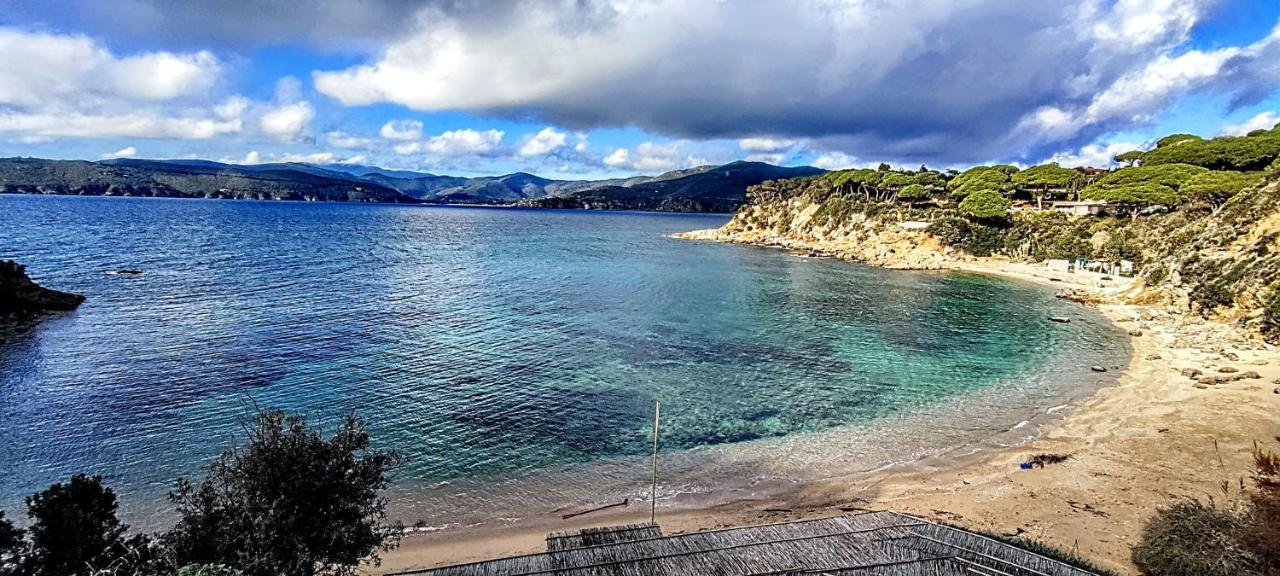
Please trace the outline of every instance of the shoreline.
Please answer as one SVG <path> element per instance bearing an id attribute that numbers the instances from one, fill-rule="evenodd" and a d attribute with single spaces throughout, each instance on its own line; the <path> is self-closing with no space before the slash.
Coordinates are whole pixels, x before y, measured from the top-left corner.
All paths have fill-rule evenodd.
<path id="1" fill-rule="evenodd" d="M 1086 292 L 1106 302 L 1093 306 L 1130 335 L 1133 356 L 1116 382 L 1075 403 L 1067 413 L 1025 444 L 976 453 L 975 458 L 927 458 L 911 466 L 893 466 L 863 474 L 808 482 L 761 498 L 747 498 L 694 509 L 658 511 L 657 519 L 667 534 L 739 525 L 822 517 L 869 509 L 892 509 L 974 529 L 1029 537 L 1071 551 L 1121 573 L 1135 573 L 1128 554 L 1148 516 L 1173 497 L 1224 498 L 1219 485 L 1247 475 L 1252 442 L 1280 442 L 1280 391 L 1280 353 L 1233 327 L 1152 307 L 1119 302 L 1129 283 L 1090 274 L 1056 274 L 1035 265 L 996 259 L 918 258 L 926 269 L 986 274 Z M 384 554 L 384 563 L 368 573 L 386 573 L 542 551 L 546 531 L 648 521 L 648 507 L 638 506 L 623 511 L 588 515 L 572 521 L 541 521 L 479 532 L 465 528 L 407 535 L 400 549 Z M 852 260 L 829 246 L 791 240 L 744 241 L 714 230 L 681 234 L 676 237 L 772 247 Z M 1219 376 L 1223 365 L 1237 369 L 1226 377 L 1255 371 L 1259 377 L 1212 385 L 1202 384 L 1181 374 L 1182 369 L 1198 369 L 1206 376 Z M 1021 470 L 1018 464 L 1035 453 L 1070 454 L 1071 460 L 1041 469 Z M 883 267 L 900 268 L 889 262 L 870 262 Z"/>

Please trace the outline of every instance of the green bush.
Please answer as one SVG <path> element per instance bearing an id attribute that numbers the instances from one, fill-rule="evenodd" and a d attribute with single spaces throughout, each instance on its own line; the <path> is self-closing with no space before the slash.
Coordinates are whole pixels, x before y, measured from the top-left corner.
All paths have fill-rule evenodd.
<path id="1" fill-rule="evenodd" d="M 1264 295 L 1263 299 L 1264 321 L 1264 332 L 1272 336 L 1280 336 L 1280 280 L 1270 286 Z"/>
<path id="2" fill-rule="evenodd" d="M 1132 548 L 1132 561 L 1148 576 L 1243 576 L 1254 575 L 1255 558 L 1241 544 L 1247 529 L 1247 519 L 1236 511 L 1193 500 L 1185 500 L 1159 510 L 1143 529 L 1138 544 Z"/>
<path id="3" fill-rule="evenodd" d="M 979 190 L 967 195 L 958 207 L 961 212 L 978 219 L 993 219 L 1007 217 L 1011 202 L 1000 193 L 994 190 Z"/>
<path id="4" fill-rule="evenodd" d="M 1253 488 L 1249 493 L 1250 510 L 1248 516 L 1250 522 L 1244 540 L 1244 544 L 1257 560 L 1259 571 L 1268 576 L 1280 576 L 1280 455 L 1273 451 L 1254 448 L 1254 459 Z"/>
<path id="5" fill-rule="evenodd" d="M 1262 169 L 1280 157 L 1280 135 L 1271 132 L 1253 136 L 1234 136 L 1214 138 L 1210 140 L 1196 139 L 1179 141 L 1174 145 L 1160 146 L 1144 154 L 1141 159 L 1142 166 L 1152 166 L 1160 164 L 1188 164 L 1216 170 L 1254 171 Z"/>
<path id="6" fill-rule="evenodd" d="M 1013 175 L 1019 171 L 1016 167 L 1007 165 L 999 165 L 995 166 L 977 166 L 964 171 L 947 183 L 946 188 L 953 197 L 964 197 L 980 190 L 994 190 L 1002 192 L 1013 190 Z"/>
<path id="7" fill-rule="evenodd" d="M 1002 239 L 999 230 L 961 218 L 953 217 L 945 217 L 932 222 L 924 231 L 939 239 L 944 245 L 960 249 L 976 256 L 989 256 L 1001 247 Z"/>
<path id="8" fill-rule="evenodd" d="M 989 531 L 979 531 L 979 534 L 1004 543 L 1063 563 L 1102 576 L 1115 576 L 1115 573 L 1095 564 L 1089 560 L 1070 551 L 1061 549 L 1046 543 L 1020 536 L 1009 536 Z"/>

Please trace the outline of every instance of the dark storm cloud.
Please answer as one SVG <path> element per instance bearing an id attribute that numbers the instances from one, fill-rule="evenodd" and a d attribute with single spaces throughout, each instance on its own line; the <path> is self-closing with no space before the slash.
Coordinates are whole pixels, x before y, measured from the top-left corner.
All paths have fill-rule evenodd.
<path id="1" fill-rule="evenodd" d="M 426 10 L 419 26 L 365 65 L 314 74 L 318 90 L 352 106 L 390 101 L 420 110 L 462 109 L 482 114 L 520 118 L 539 117 L 571 129 L 628 125 L 676 137 L 703 139 L 766 135 L 805 139 L 861 155 L 964 162 L 1013 155 L 1032 157 L 1148 120 L 1150 115 L 1189 91 L 1214 88 L 1214 74 L 1237 69 L 1250 76 L 1247 66 L 1223 64 L 1235 55 L 1258 62 L 1240 47 L 1202 53 L 1184 49 L 1192 29 L 1212 5 L 1207 1 L 1142 0 L 1092 1 L 1074 4 L 1004 0 L 913 0 L 902 2 L 814 0 L 786 2 L 657 1 L 653 2 L 524 2 L 491 19 L 463 17 L 438 7 Z M 1255 83 L 1263 92 L 1275 87 L 1265 81 Z"/>

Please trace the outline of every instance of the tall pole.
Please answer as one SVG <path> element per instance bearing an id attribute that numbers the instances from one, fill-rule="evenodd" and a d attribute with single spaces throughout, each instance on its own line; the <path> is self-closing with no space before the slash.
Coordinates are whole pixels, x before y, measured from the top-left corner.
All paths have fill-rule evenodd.
<path id="1" fill-rule="evenodd" d="M 660 416 L 660 401 L 655 401 L 654 437 L 653 442 L 652 476 L 651 493 L 651 523 L 656 523 L 656 482 L 659 444 Z"/>

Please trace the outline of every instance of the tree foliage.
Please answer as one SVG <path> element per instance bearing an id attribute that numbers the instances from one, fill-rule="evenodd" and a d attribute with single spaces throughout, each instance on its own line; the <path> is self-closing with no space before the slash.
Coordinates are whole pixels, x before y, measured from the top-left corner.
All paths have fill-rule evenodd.
<path id="1" fill-rule="evenodd" d="M 993 190 L 1001 193 L 1011 191 L 1013 187 L 1012 177 L 1019 171 L 1016 167 L 1008 165 L 998 165 L 996 166 L 979 166 L 968 169 L 949 181 L 946 186 L 951 195 L 955 197 L 964 197 L 980 190 Z"/>
<path id="2" fill-rule="evenodd" d="M 1169 145 L 1160 146 L 1143 154 L 1141 158 L 1141 165 L 1148 166 L 1162 164 L 1188 164 L 1215 170 L 1254 171 L 1261 170 L 1280 157 L 1280 133 L 1268 131 L 1256 136 L 1232 136 L 1215 138 L 1208 140 L 1198 139 L 1184 139 Z"/>
<path id="3" fill-rule="evenodd" d="M 1011 202 L 1000 193 L 994 190 L 979 190 L 967 195 L 958 207 L 961 212 L 970 216 L 981 219 L 990 219 L 1006 217 L 1011 206 Z"/>
<path id="4" fill-rule="evenodd" d="M 858 194 L 868 200 L 891 201 L 900 199 L 913 202 L 926 199 L 935 191 L 940 189 L 945 184 L 941 173 L 934 171 L 910 172 L 873 170 L 869 169 L 853 169 L 828 173 L 825 177 L 831 184 L 834 192 L 845 194 Z M 903 196 L 902 191 L 909 189 L 907 196 Z"/>
<path id="5" fill-rule="evenodd" d="M 103 486 L 100 476 L 89 477 L 78 473 L 65 483 L 55 483 L 47 489 L 27 498 L 31 553 L 23 562 L 25 572 L 34 576 L 74 576 L 91 574 L 96 570 L 105 569 L 121 556 L 127 526 L 120 523 L 116 515 L 118 505 L 115 494 L 111 489 Z"/>
<path id="6" fill-rule="evenodd" d="M 1257 560 L 1260 573 L 1270 576 L 1280 575 L 1280 454 L 1255 447 L 1254 458 L 1253 488 L 1248 495 L 1251 508 L 1248 518 L 1250 525 L 1244 540 L 1245 545 Z"/>
<path id="7" fill-rule="evenodd" d="M 4 512 L 0 509 L 0 576 L 17 575 L 18 563 L 22 557 L 25 546 L 23 531 L 15 527 L 12 522 L 6 519 Z"/>
<path id="8" fill-rule="evenodd" d="M 1177 503 L 1158 511 L 1154 518 L 1142 529 L 1139 542 L 1132 548 L 1132 560 L 1147 576 L 1240 576 L 1253 574 L 1253 559 L 1240 543 L 1248 527 L 1240 515 L 1231 510 L 1192 500 Z"/>
<path id="9" fill-rule="evenodd" d="M 1156 143 L 1156 148 L 1160 148 L 1187 142 L 1194 141 L 1200 141 L 1204 139 L 1196 135 L 1184 133 L 1176 133 L 1160 138 Z"/>
<path id="10" fill-rule="evenodd" d="M 1198 174 L 1187 181 L 1178 191 L 1183 198 L 1190 200 L 1200 200 L 1208 203 L 1216 207 L 1220 206 L 1235 195 L 1260 183 L 1262 178 L 1261 173 L 1247 173 L 1228 171 L 1215 171 Z"/>
<path id="11" fill-rule="evenodd" d="M 365 421 L 349 413 L 340 427 L 327 439 L 321 430 L 309 427 L 305 418 L 272 411 L 260 414 L 244 449 L 228 451 L 208 467 L 206 478 L 199 485 L 182 478 L 171 496 L 181 517 L 176 527 L 163 537 L 179 564 L 221 564 L 242 569 L 247 576 L 310 576 L 314 574 L 351 575 L 362 560 L 378 561 L 378 551 L 395 546 L 403 527 L 387 523 L 386 502 L 380 492 L 389 485 L 388 475 L 399 463 L 398 453 L 371 449 Z"/>
<path id="12" fill-rule="evenodd" d="M 1049 163 L 1032 167 L 1016 173 L 1012 177 L 1012 181 L 1015 186 L 1026 188 L 1039 188 L 1062 189 L 1068 188 L 1082 179 L 1082 175 L 1076 170 L 1062 167 L 1056 163 Z"/>
<path id="13" fill-rule="evenodd" d="M 1114 157 L 1114 161 L 1123 163 L 1127 166 L 1132 166 L 1141 159 L 1143 152 L 1139 150 L 1131 150 L 1119 154 Z"/>
<path id="14" fill-rule="evenodd" d="M 1194 177 L 1208 173 L 1207 169 L 1195 166 L 1180 164 L 1170 164 L 1149 166 L 1145 164 L 1138 166 L 1125 168 L 1106 174 L 1092 183 L 1081 192 L 1084 198 L 1139 206 L 1156 205 L 1175 206 L 1182 200 L 1179 190 Z"/>

